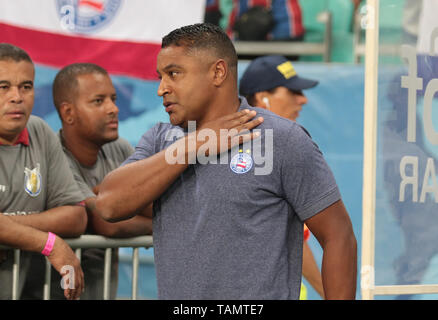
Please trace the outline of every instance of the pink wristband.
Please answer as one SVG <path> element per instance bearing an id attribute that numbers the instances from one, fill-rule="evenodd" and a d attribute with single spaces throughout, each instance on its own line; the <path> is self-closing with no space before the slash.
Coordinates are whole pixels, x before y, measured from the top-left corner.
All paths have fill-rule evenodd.
<path id="1" fill-rule="evenodd" d="M 49 256 L 52 251 L 55 242 L 56 236 L 54 233 L 49 232 L 48 234 L 48 238 L 44 248 L 42 252 L 41 253 L 46 256 Z"/>

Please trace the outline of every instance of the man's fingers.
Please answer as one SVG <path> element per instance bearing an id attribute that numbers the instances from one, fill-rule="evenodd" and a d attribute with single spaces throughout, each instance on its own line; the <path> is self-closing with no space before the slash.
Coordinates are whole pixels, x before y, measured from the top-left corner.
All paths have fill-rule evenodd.
<path id="1" fill-rule="evenodd" d="M 238 129 L 241 130 L 250 130 L 256 127 L 261 124 L 264 120 L 264 118 L 263 117 L 259 117 L 255 119 L 248 122 L 243 123 Z"/>
<path id="2" fill-rule="evenodd" d="M 229 128 L 236 128 L 243 125 L 256 116 L 256 111 L 253 110 L 251 111 L 247 109 L 237 113 L 237 117 L 236 117 L 229 121 Z"/>
<path id="3" fill-rule="evenodd" d="M 85 289 L 85 285 L 84 274 L 81 269 L 80 272 L 81 276 L 80 281 L 81 279 L 80 284 L 80 286 L 79 295 L 83 293 Z"/>
<path id="4" fill-rule="evenodd" d="M 242 113 L 239 112 L 239 116 L 237 117 L 237 121 L 241 122 L 239 123 L 242 124 L 243 124 L 247 122 L 251 119 L 256 115 L 256 111 L 252 110 L 244 109 Z"/>
<path id="5" fill-rule="evenodd" d="M 75 289 L 73 299 L 75 300 L 79 299 L 80 295 L 83 293 L 84 289 L 84 275 L 81 268 L 79 267 L 77 267 L 75 272 L 78 275 L 75 280 Z"/>
<path id="6" fill-rule="evenodd" d="M 67 287 L 64 291 L 64 293 L 65 297 L 69 300 L 75 300 L 79 299 L 84 289 L 84 285 L 83 276 L 82 278 L 80 274 L 78 269 L 76 274 L 78 275 L 74 281 L 74 288 Z"/>
<path id="7" fill-rule="evenodd" d="M 69 300 L 77 300 L 84 291 L 84 275 L 81 267 L 79 261 L 73 262 L 73 268 L 71 264 L 69 264 L 70 270 L 60 273 L 63 278 L 64 292 L 64 296 Z"/>
<path id="8" fill-rule="evenodd" d="M 64 295 L 67 300 L 71 300 L 70 289 L 66 288 L 68 289 L 64 289 Z"/>
<path id="9" fill-rule="evenodd" d="M 206 124 L 206 127 L 214 130 L 223 129 L 229 129 L 227 130 L 236 129 L 250 129 L 260 124 L 264 120 L 259 120 L 263 117 L 259 117 L 257 121 L 251 120 L 256 116 L 257 112 L 254 110 L 245 109 L 223 117 L 214 121 L 212 121 L 208 124 Z M 199 130 L 203 130 L 200 127 Z"/>
<path id="10" fill-rule="evenodd" d="M 229 121 L 238 119 L 245 116 L 246 115 L 250 113 L 250 110 L 248 109 L 243 109 L 243 110 L 227 115 L 222 118 L 224 120 Z"/>
<path id="11" fill-rule="evenodd" d="M 229 129 L 234 128 L 249 121 L 251 119 L 257 114 L 254 110 L 245 109 L 228 115 L 227 115 L 219 119 L 223 125 L 224 124 Z"/>

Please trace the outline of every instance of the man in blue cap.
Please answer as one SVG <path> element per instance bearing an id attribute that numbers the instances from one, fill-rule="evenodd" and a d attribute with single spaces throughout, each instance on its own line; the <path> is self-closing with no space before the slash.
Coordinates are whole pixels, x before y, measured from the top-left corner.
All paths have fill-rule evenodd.
<path id="1" fill-rule="evenodd" d="M 240 81 L 240 87 L 239 91 L 240 95 L 245 96 L 250 105 L 261 107 L 270 110 L 278 115 L 289 119 L 295 121 L 298 117 L 303 105 L 307 103 L 307 99 L 303 92 L 303 90 L 315 87 L 318 83 L 318 81 L 303 78 L 298 76 L 291 62 L 282 56 L 274 55 L 258 57 L 248 66 Z"/>

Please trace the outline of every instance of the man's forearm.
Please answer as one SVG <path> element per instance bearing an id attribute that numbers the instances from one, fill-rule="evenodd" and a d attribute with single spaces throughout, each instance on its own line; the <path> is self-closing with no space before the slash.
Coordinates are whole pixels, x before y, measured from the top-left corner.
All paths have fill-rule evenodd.
<path id="1" fill-rule="evenodd" d="M 87 222 L 87 218 L 85 208 L 81 206 L 63 206 L 55 208 L 36 214 L 32 214 L 20 216 L 8 216 L 15 222 L 35 228 L 42 231 L 48 232 L 52 232 L 62 237 L 77 237 L 84 233 Z"/>
<path id="2" fill-rule="evenodd" d="M 104 236 L 117 238 L 128 237 L 133 237 L 143 235 L 148 235 L 152 234 L 152 217 L 146 217 L 139 215 L 133 217 L 127 220 L 112 223 L 106 221 L 101 217 L 104 215 L 98 212 L 95 205 L 95 197 L 87 198 L 85 202 L 86 204 L 88 216 L 88 225 L 91 229 L 93 233 Z"/>
<path id="3" fill-rule="evenodd" d="M 169 187 L 188 166 L 187 154 L 183 155 L 183 159 L 178 159 L 177 163 L 171 164 L 166 161 L 166 150 L 164 150 L 148 158 L 121 167 L 109 173 L 101 183 L 99 189 L 99 193 L 96 199 L 95 203 L 97 211 L 101 214 L 103 219 L 114 222 L 129 218 L 133 216 L 141 210 L 152 203 L 156 199 Z M 186 137 L 175 142 L 174 148 L 180 145 L 183 149 L 189 138 Z"/>
<path id="4" fill-rule="evenodd" d="M 30 227 L 16 222 L 8 216 L 4 216 L 0 213 L 0 242 L 1 244 L 27 251 L 40 252 L 42 251 L 47 240 L 48 234 Z"/>
<path id="5" fill-rule="evenodd" d="M 323 248 L 322 277 L 325 294 L 325 299 L 343 299 L 341 300 L 355 299 L 356 289 L 357 263 L 357 246 L 354 236 L 344 239 L 340 239 L 327 242 Z"/>
<path id="6" fill-rule="evenodd" d="M 122 221 L 113 223 L 102 221 L 98 223 L 94 223 L 93 227 L 93 231 L 97 234 L 109 237 L 118 238 L 134 237 L 144 235 L 152 235 L 152 219 L 138 215 L 127 220 Z M 103 224 L 107 224 L 106 226 Z M 99 219 L 103 220 L 102 218 Z"/>

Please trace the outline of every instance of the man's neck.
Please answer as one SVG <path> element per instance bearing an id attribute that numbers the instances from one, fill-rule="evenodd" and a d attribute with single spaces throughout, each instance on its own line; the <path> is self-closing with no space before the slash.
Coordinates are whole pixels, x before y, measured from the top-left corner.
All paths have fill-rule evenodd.
<path id="1" fill-rule="evenodd" d="M 81 139 L 73 130 L 69 130 L 61 129 L 61 135 L 63 146 L 70 151 L 75 158 L 80 164 L 88 167 L 92 166 L 96 163 L 97 159 L 98 153 L 101 147 L 93 143 L 88 140 Z"/>
<path id="2" fill-rule="evenodd" d="M 18 138 L 18 135 L 14 136 L 16 137 L 12 137 L 0 136 L 0 145 L 14 145 Z"/>
<path id="3" fill-rule="evenodd" d="M 227 96 L 222 96 L 221 95 L 219 99 L 215 99 L 213 104 L 209 107 L 209 111 L 202 120 L 197 123 L 198 127 L 203 125 L 205 123 L 233 113 L 237 112 L 240 106 L 240 101 L 238 97 L 237 92 L 236 94 Z"/>

